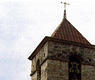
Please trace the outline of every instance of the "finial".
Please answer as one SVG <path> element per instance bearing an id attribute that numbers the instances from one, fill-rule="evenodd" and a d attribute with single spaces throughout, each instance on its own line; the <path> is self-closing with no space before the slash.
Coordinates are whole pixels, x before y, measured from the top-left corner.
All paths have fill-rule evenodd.
<path id="1" fill-rule="evenodd" d="M 64 4 L 64 18 L 66 18 L 66 5 L 71 5 L 69 3 L 63 2 L 65 3 L 61 2 L 61 4 Z"/>

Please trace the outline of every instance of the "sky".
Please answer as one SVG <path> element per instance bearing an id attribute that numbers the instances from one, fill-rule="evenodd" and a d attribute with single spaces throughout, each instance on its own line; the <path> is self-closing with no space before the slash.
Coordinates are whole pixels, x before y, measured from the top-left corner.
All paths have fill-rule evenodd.
<path id="1" fill-rule="evenodd" d="M 0 80 L 31 80 L 30 76 L 31 68 L 31 61 L 30 61 L 27 59 L 41 41 L 45 36 L 51 36 L 51 35 L 53 32 L 61 22 L 63 18 L 64 6 L 64 5 L 59 2 L 63 1 L 64 3 L 64 0 L 5 0 L 0 0 Z M 66 0 L 70 5 L 67 6 L 67 18 L 83 35 L 90 42 L 94 45 L 95 43 L 95 2 L 94 0 L 93 1 L 85 0 Z"/>

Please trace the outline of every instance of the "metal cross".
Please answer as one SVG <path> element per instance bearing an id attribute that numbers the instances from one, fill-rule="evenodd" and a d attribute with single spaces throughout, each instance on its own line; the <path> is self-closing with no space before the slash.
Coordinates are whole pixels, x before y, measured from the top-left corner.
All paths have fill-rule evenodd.
<path id="1" fill-rule="evenodd" d="M 63 2 L 65 3 L 61 2 L 61 4 L 64 4 L 64 18 L 66 18 L 66 5 L 71 5 L 69 3 Z"/>
<path id="2" fill-rule="evenodd" d="M 69 3 L 63 2 L 65 3 L 61 2 L 61 4 L 64 4 L 64 10 L 66 10 L 66 5 L 71 5 Z"/>

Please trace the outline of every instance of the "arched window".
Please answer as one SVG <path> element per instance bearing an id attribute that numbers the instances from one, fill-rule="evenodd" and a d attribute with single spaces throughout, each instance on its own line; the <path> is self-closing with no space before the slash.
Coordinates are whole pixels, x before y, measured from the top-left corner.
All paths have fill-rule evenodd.
<path id="1" fill-rule="evenodd" d="M 69 58 L 69 80 L 81 80 L 81 66 L 80 57 L 75 55 L 71 55 Z"/>
<path id="2" fill-rule="evenodd" d="M 40 61 L 39 58 L 36 65 L 37 75 L 37 80 L 41 80 L 41 68 Z"/>

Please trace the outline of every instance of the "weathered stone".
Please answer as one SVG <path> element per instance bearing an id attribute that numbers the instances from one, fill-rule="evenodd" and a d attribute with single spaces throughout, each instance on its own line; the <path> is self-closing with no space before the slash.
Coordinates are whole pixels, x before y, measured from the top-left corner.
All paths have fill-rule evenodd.
<path id="1" fill-rule="evenodd" d="M 82 60 L 81 61 L 81 66 L 82 64 L 81 70 L 82 74 L 81 72 L 81 77 L 82 79 L 80 80 L 95 80 L 95 50 L 87 48 L 79 47 L 80 46 L 68 45 L 64 44 L 55 42 L 47 42 L 38 53 L 32 60 L 32 69 L 31 74 L 32 80 L 37 80 L 37 76 L 36 67 L 37 63 L 36 65 L 38 59 L 40 60 L 41 70 L 41 80 L 69 80 L 68 66 L 69 58 L 70 55 L 78 55 L 80 56 Z"/>

